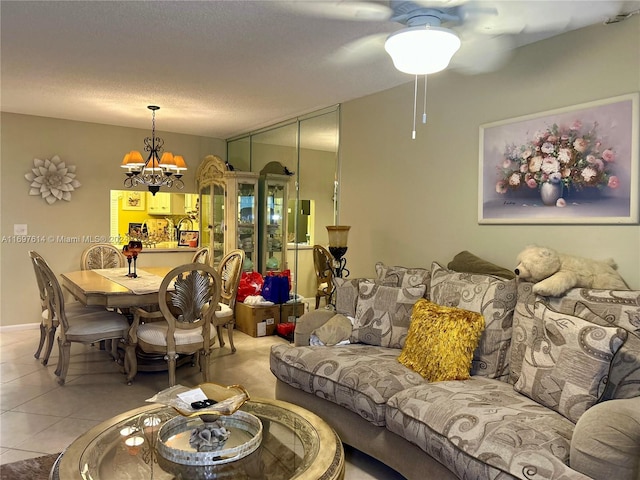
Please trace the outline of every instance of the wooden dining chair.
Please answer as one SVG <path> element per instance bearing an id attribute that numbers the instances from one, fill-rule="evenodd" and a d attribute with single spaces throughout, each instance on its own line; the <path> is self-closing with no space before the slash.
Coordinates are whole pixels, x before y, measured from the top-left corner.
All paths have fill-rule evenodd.
<path id="1" fill-rule="evenodd" d="M 134 319 L 129 331 L 125 357 L 125 370 L 129 386 L 137 374 L 137 348 L 148 354 L 163 354 L 167 361 L 169 377 L 169 386 L 174 386 L 176 382 L 176 362 L 179 355 L 200 355 L 198 361 L 204 382 L 208 382 L 208 362 L 210 351 L 215 343 L 216 329 L 212 328 L 214 315 L 220 300 L 221 280 L 217 270 L 209 265 L 200 263 L 190 263 L 172 269 L 163 279 L 158 293 L 159 311 L 150 311 L 140 308 L 134 309 Z"/>
<path id="2" fill-rule="evenodd" d="M 317 283 L 316 296 L 315 294 L 316 304 L 315 308 L 318 310 L 321 298 L 325 297 L 325 302 L 329 303 L 333 289 L 332 275 L 332 266 L 334 259 L 332 255 L 327 249 L 320 245 L 313 245 L 313 260 Z"/>
<path id="3" fill-rule="evenodd" d="M 222 327 L 226 327 L 230 346 L 232 353 L 237 352 L 233 340 L 233 331 L 235 324 L 235 307 L 236 297 L 242 273 L 245 256 L 245 252 L 240 249 L 235 249 L 226 254 L 219 263 L 218 268 L 222 283 L 221 291 L 220 308 L 215 312 L 215 316 L 213 321 L 217 331 L 220 346 L 224 347 L 224 342 L 222 334 Z"/>
<path id="4" fill-rule="evenodd" d="M 53 347 L 58 321 L 54 316 L 56 312 L 51 312 L 48 307 L 48 298 L 44 280 L 36 263 L 38 261 L 43 264 L 46 264 L 45 259 L 38 253 L 34 251 L 29 251 L 29 255 L 33 266 L 37 284 L 41 308 L 40 329 L 40 338 L 38 347 L 34 355 L 35 359 L 39 359 L 42 353 L 41 363 L 46 366 L 48 363 Z M 65 306 L 67 312 L 74 315 L 86 314 L 99 312 L 103 308 L 99 307 L 87 307 L 78 302 L 67 302 Z M 44 353 L 41 350 L 45 348 Z"/>
<path id="5" fill-rule="evenodd" d="M 105 340 L 125 340 L 129 329 L 129 323 L 123 315 L 100 308 L 76 307 L 67 309 L 61 288 L 56 276 L 43 258 L 36 254 L 31 257 L 43 287 L 47 313 L 46 325 L 49 327 L 46 338 L 51 342 L 51 332 L 58 331 L 59 360 L 55 373 L 58 377 L 58 384 L 64 385 L 70 362 L 70 351 L 71 343 L 76 342 L 86 344 L 91 344 Z M 50 350 L 49 345 L 43 363 L 48 360 Z"/>
<path id="6" fill-rule="evenodd" d="M 86 270 L 125 267 L 126 259 L 122 252 L 118 248 L 113 245 L 104 243 L 98 243 L 96 244 L 92 244 L 83 251 L 81 257 L 81 269 Z"/>
<path id="7" fill-rule="evenodd" d="M 191 261 L 193 263 L 199 263 L 210 264 L 210 251 L 209 247 L 200 247 L 194 254 Z"/>

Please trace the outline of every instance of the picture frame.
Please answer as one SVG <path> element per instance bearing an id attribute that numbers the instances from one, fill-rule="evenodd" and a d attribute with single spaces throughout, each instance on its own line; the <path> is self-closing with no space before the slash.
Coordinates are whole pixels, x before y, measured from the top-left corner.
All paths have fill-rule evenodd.
<path id="1" fill-rule="evenodd" d="M 130 222 L 128 225 L 128 236 L 132 238 L 140 238 L 144 237 L 148 235 L 148 229 L 146 224 L 138 222 Z"/>
<path id="2" fill-rule="evenodd" d="M 123 193 L 121 206 L 123 211 L 144 211 L 146 207 L 146 192 L 140 191 L 125 191 Z"/>
<path id="3" fill-rule="evenodd" d="M 178 238 L 178 247 L 188 247 L 195 248 L 199 247 L 199 231 L 187 230 L 180 230 Z"/>
<path id="4" fill-rule="evenodd" d="M 638 93 L 634 93 L 486 124 L 480 126 L 479 151 L 478 224 L 638 224 L 638 166 L 639 160 Z"/>

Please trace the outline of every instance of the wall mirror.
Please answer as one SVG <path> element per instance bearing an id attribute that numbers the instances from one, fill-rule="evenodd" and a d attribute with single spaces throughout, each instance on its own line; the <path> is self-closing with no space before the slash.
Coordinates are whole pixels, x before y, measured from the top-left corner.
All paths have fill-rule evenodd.
<path id="1" fill-rule="evenodd" d="M 276 125 L 231 139 L 227 143 L 227 160 L 234 168 L 259 173 L 269 162 L 279 162 L 292 175 L 288 190 L 287 207 L 287 232 L 286 267 L 292 271 L 293 287 L 297 293 L 305 297 L 314 297 L 316 288 L 316 280 L 313 267 L 312 248 L 314 244 L 328 245 L 326 226 L 337 224 L 339 175 L 339 142 L 340 106 L 334 106 Z"/>

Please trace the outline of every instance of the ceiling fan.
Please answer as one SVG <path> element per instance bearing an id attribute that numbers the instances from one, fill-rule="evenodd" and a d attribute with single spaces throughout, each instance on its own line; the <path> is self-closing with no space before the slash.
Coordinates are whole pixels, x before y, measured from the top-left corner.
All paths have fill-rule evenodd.
<path id="1" fill-rule="evenodd" d="M 385 48 L 392 57 L 395 65 L 402 72 L 413 74 L 434 73 L 449 66 L 463 73 L 474 74 L 497 70 L 507 62 L 516 47 L 569 30 L 604 21 L 618 16 L 623 12 L 625 3 L 639 3 L 614 0 L 427 0 L 356 1 L 343 0 L 339 1 L 307 1 L 291 2 L 295 9 L 306 14 L 344 20 L 384 22 L 389 23 L 389 32 L 364 37 L 340 48 L 333 57 L 334 61 L 345 64 L 362 61 L 376 55 L 384 55 Z M 395 57 L 390 51 L 390 45 L 406 36 L 406 42 L 400 50 L 406 52 L 412 48 L 419 51 L 417 40 L 412 43 L 410 38 L 418 39 L 425 30 L 438 33 L 434 37 L 435 46 L 443 48 L 451 41 L 449 61 L 441 60 L 439 70 L 422 67 L 411 69 L 398 64 Z M 438 54 L 437 49 L 428 55 Z"/>
<path id="2" fill-rule="evenodd" d="M 640 11 L 623 15 L 624 1 L 611 0 L 422 0 L 361 1 L 342 0 L 327 2 L 292 2 L 304 13 L 332 18 L 363 21 L 389 22 L 389 32 L 361 38 L 339 50 L 335 58 L 340 62 L 347 63 L 369 58 L 373 55 L 379 55 L 386 50 L 398 70 L 415 76 L 414 85 L 412 138 L 416 139 L 416 126 L 418 95 L 418 76 L 424 76 L 424 85 L 422 123 L 427 123 L 427 76 L 450 67 L 468 74 L 484 73 L 499 69 L 508 61 L 514 48 L 569 30 L 600 22 L 613 23 Z M 637 0 L 627 4 L 637 7 Z"/>

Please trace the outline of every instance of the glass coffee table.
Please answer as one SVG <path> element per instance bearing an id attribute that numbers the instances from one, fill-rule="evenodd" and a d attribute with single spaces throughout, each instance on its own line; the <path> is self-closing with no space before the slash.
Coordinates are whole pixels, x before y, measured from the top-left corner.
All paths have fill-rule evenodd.
<path id="1" fill-rule="evenodd" d="M 179 415 L 173 408 L 157 404 L 153 404 L 129 411 L 99 424 L 73 442 L 63 453 L 55 464 L 50 476 L 51 480 L 125 480 L 142 479 L 165 480 L 234 479 L 258 479 L 269 480 L 306 479 L 341 480 L 344 476 L 344 453 L 341 441 L 333 429 L 318 416 L 298 406 L 282 401 L 266 399 L 253 399 L 243 405 L 241 410 L 256 416 L 261 420 L 263 428 L 261 445 L 252 453 L 238 460 L 222 464 L 197 466 L 174 463 L 163 458 L 144 442 L 140 445 L 127 441 L 126 430 L 150 416 L 158 416 L 165 420 Z"/>

